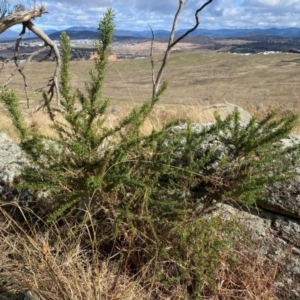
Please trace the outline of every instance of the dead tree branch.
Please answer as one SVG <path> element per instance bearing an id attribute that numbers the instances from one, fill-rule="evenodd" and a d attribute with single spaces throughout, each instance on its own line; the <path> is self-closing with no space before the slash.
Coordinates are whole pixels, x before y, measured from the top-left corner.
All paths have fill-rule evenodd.
<path id="1" fill-rule="evenodd" d="M 10 5 L 9 0 L 2 0 L 0 3 L 0 20 L 2 19 L 9 13 L 10 9 Z"/>
<path id="2" fill-rule="evenodd" d="M 28 57 L 25 62 L 23 62 L 21 67 L 24 68 L 26 64 L 32 60 L 34 56 L 35 56 L 47 49 L 47 46 L 43 46 L 43 47 L 31 53 L 23 53 L 21 58 L 25 58 L 27 55 Z M 6 86 L 12 79 L 14 75 L 17 71 L 19 71 L 17 67 L 11 74 L 11 75 L 7 80 L 5 83 L 1 84 L 1 86 Z M 2 67 L 1 65 L 0 72 L 4 68 L 5 64 L 6 63 L 10 60 L 9 59 L 3 62 L 2 63 Z M 13 59 L 15 59 L 14 56 Z"/>
<path id="3" fill-rule="evenodd" d="M 152 83 L 154 87 L 155 84 L 155 75 L 154 64 L 153 53 L 154 39 L 154 37 L 155 39 L 153 30 L 151 26 L 149 26 L 152 34 L 151 44 L 150 53 L 150 58 L 152 69 Z"/>
<path id="4" fill-rule="evenodd" d="M 209 0 L 204 3 L 201 7 L 196 10 L 195 15 L 195 25 L 179 37 L 174 41 L 175 34 L 177 23 L 178 20 L 183 8 L 186 3 L 182 0 L 179 0 L 179 5 L 176 14 L 175 14 L 172 27 L 168 44 L 167 49 L 163 58 L 163 61 L 159 70 L 155 81 L 153 85 L 153 88 L 152 99 L 155 99 L 160 87 L 162 76 L 172 49 L 175 45 L 189 34 L 195 30 L 196 30 L 200 23 L 199 17 L 199 13 L 207 6 L 211 3 L 213 2 L 213 0 Z M 154 70 L 153 64 L 153 60 L 151 60 L 152 64 L 152 69 Z M 153 46 L 151 46 L 151 54 L 152 52 Z"/>
<path id="5" fill-rule="evenodd" d="M 48 83 L 48 87 L 49 101 L 51 101 L 56 93 L 57 101 L 57 105 L 59 105 L 60 97 L 58 79 L 60 69 L 61 65 L 61 61 L 60 54 L 57 47 L 53 41 L 40 29 L 33 24 L 30 20 L 43 15 L 41 14 L 47 13 L 44 6 L 39 7 L 31 9 L 32 10 L 17 11 L 6 17 L 5 17 L 0 20 L 0 34 L 9 28 L 20 23 L 24 26 L 16 41 L 15 52 L 13 58 L 16 68 L 11 74 L 7 81 L 0 86 L 6 86 L 12 79 L 17 71 L 22 75 L 24 83 L 25 91 L 27 99 L 27 105 L 29 108 L 29 100 L 27 90 L 28 85 L 25 74 L 23 72 L 26 63 L 30 62 L 34 56 L 43 51 L 48 47 L 50 48 L 50 53 L 47 57 L 54 53 L 54 58 L 56 62 L 56 65 L 53 76 L 49 79 Z M 29 55 L 25 63 L 21 65 L 18 59 L 20 43 L 24 34 L 25 34 L 26 28 L 33 32 L 36 35 L 44 42 L 44 47 L 30 54 L 23 54 L 23 56 Z M 4 62 L 0 69 L 1 70 L 4 66 Z"/>
<path id="6" fill-rule="evenodd" d="M 22 76 L 23 77 L 25 92 L 26 96 L 27 106 L 29 109 L 29 104 L 28 89 L 27 89 L 28 87 L 26 75 L 23 72 L 24 66 L 20 67 L 18 59 L 17 59 L 19 51 L 20 45 L 20 43 L 26 31 L 26 29 L 25 25 L 23 25 L 22 30 L 17 39 L 15 47 L 14 60 L 16 67 L 16 68 Z"/>
<path id="7" fill-rule="evenodd" d="M 44 6 L 40 6 L 42 7 L 35 8 L 31 10 L 20 11 L 12 13 L 12 14 L 5 17 L 0 20 L 0 34 L 11 27 L 17 24 L 23 23 L 35 18 L 40 17 L 42 14 L 47 13 Z"/>
<path id="8" fill-rule="evenodd" d="M 60 104 L 60 97 L 58 80 L 60 68 L 61 68 L 61 60 L 59 51 L 57 47 L 53 41 L 40 29 L 34 25 L 31 21 L 28 21 L 24 23 L 23 24 L 34 33 L 41 39 L 43 40 L 46 46 L 50 47 L 53 52 L 55 56 L 56 62 L 56 67 L 53 76 L 49 81 L 49 87 L 48 94 L 50 94 L 49 101 L 50 102 L 54 96 L 54 92 L 56 92 L 57 102 L 58 107 Z"/>

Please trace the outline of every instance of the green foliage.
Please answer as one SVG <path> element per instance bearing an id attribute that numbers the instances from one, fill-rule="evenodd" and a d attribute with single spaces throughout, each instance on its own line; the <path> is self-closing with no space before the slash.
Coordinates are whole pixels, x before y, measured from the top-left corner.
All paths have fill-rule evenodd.
<path id="1" fill-rule="evenodd" d="M 40 205 L 45 206 L 50 213 L 47 217 L 49 222 L 66 219 L 74 224 L 74 229 L 66 239 L 72 238 L 82 220 L 91 219 L 81 217 L 88 212 L 93 222 L 86 222 L 85 227 L 90 228 L 90 234 L 100 255 L 108 256 L 120 261 L 123 270 L 143 281 L 146 287 L 158 285 L 165 294 L 175 286 L 182 286 L 187 298 L 200 299 L 204 285 L 214 281 L 214 272 L 219 262 L 219 254 L 229 248 L 235 235 L 239 235 L 235 225 L 218 217 L 207 217 L 199 216 L 200 207 L 211 205 L 214 199 L 219 202 L 226 200 L 237 201 L 250 205 L 263 193 L 266 185 L 277 180 L 284 180 L 294 175 L 293 164 L 299 161 L 299 147 L 295 146 L 283 149 L 277 141 L 289 134 L 296 121 L 296 116 L 276 119 L 273 112 L 260 122 L 254 118 L 247 124 L 242 124 L 237 110 L 222 121 L 217 115 L 215 124 L 195 130 L 192 124 L 187 124 L 186 129 L 175 131 L 171 123 L 160 131 L 153 131 L 147 135 L 142 134 L 141 126 L 167 87 L 165 82 L 153 99 L 134 109 L 113 129 L 105 127 L 105 114 L 110 102 L 101 96 L 114 28 L 113 21 L 114 13 L 110 8 L 99 25 L 99 43 L 96 43 L 98 57 L 95 61 L 95 68 L 90 71 L 91 80 L 83 91 L 71 92 L 69 66 L 71 51 L 68 37 L 64 32 L 61 37 L 62 61 L 60 87 L 62 98 L 63 121 L 57 121 L 58 110 L 51 106 L 47 94 L 43 95 L 48 114 L 58 138 L 51 138 L 35 133 L 25 126 L 21 117 L 18 101 L 13 91 L 3 89 L 1 97 L 9 111 L 21 141 L 21 145 L 33 164 L 22 173 L 21 187 L 32 190 L 47 190 L 45 199 L 40 200 Z M 81 110 L 74 109 L 79 102 Z"/>
<path id="2" fill-rule="evenodd" d="M 175 127 L 169 132 L 169 136 L 160 147 L 162 151 L 171 153 L 171 155 L 163 157 L 165 164 L 170 164 L 183 171 L 166 175 L 169 183 L 171 177 L 173 182 L 179 183 L 176 188 L 181 191 L 181 181 L 186 180 L 195 197 L 201 199 L 208 207 L 214 200 L 218 202 L 225 201 L 232 201 L 251 206 L 255 201 L 264 197 L 265 187 L 275 182 L 293 178 L 296 174 L 296 167 L 300 157 L 300 146 L 296 144 L 283 148 L 280 139 L 287 137 L 296 124 L 298 117 L 294 115 L 276 118 L 276 113 L 272 112 L 259 122 L 254 117 L 247 123 L 240 122 L 240 112 L 236 109 L 233 113 L 223 120 L 216 116 L 216 121 L 214 125 L 200 127 L 193 129 L 191 123 L 184 129 L 178 130 L 174 134 Z"/>
<path id="3" fill-rule="evenodd" d="M 60 82 L 61 86 L 61 93 L 64 99 L 68 99 L 69 101 L 70 95 L 70 76 L 69 72 L 71 56 L 71 52 L 70 39 L 65 32 L 63 32 L 60 37 L 61 53 L 62 64 L 60 72 L 61 80 Z M 68 103 L 64 103 L 65 107 Z"/>
<path id="4" fill-rule="evenodd" d="M 9 114 L 11 115 L 13 124 L 21 140 L 24 140 L 27 136 L 27 131 L 25 125 L 24 127 L 23 119 L 21 114 L 21 110 L 19 105 L 19 101 L 14 91 L 3 88 L 2 89 L 1 94 L 0 96 L 8 110 Z"/>
<path id="5" fill-rule="evenodd" d="M 252 204 L 264 195 L 264 187 L 278 181 L 283 181 L 291 178 L 296 175 L 296 166 L 299 161 L 300 149 L 297 144 L 284 148 L 279 140 L 287 137 L 296 124 L 298 119 L 297 115 L 292 115 L 276 119 L 276 112 L 271 112 L 261 121 L 252 118 L 248 124 L 241 125 L 239 113 L 236 110 L 231 117 L 232 119 L 230 126 L 226 128 L 220 139 L 226 146 L 226 160 L 230 162 L 220 168 L 217 173 L 222 174 L 222 182 L 224 186 L 224 196 L 239 200 L 244 204 Z"/>

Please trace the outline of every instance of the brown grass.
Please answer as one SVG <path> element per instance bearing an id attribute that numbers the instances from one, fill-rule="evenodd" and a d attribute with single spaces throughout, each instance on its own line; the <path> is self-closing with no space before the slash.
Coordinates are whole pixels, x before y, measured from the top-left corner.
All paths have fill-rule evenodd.
<path id="1" fill-rule="evenodd" d="M 300 76 L 300 67 L 294 54 L 283 54 L 244 56 L 239 56 L 227 53 L 201 52 L 203 53 L 180 53 L 172 54 L 165 75 L 169 82 L 169 87 L 161 99 L 161 103 L 157 106 L 154 118 L 158 124 L 170 117 L 185 119 L 189 119 L 195 122 L 213 120 L 212 114 L 207 112 L 207 107 L 215 104 L 229 102 L 240 106 L 258 117 L 264 117 L 271 109 L 278 109 L 280 113 L 300 112 L 300 86 L 297 81 Z M 109 115 L 109 122 L 113 123 L 124 116 L 133 106 L 149 99 L 151 94 L 151 71 L 149 58 L 142 59 L 110 62 L 102 96 L 111 100 L 111 109 Z M 9 86 L 16 89 L 20 97 L 24 114 L 29 120 L 37 123 L 45 130 L 44 114 L 34 114 L 36 106 L 41 99 L 41 94 L 36 92 L 36 89 L 45 85 L 55 66 L 54 62 L 45 62 L 41 63 L 33 62 L 26 65 L 26 73 L 29 86 L 29 93 L 31 104 L 31 108 L 27 110 L 22 79 L 18 73 Z M 71 63 L 72 84 L 74 88 L 84 88 L 84 83 L 89 81 L 88 71 L 93 67 L 93 61 L 75 61 Z M 0 111 L 1 115 L 0 130 L 13 135 L 10 122 L 5 116 L 4 108 L 0 103 Z M 14 64 L 7 64 L 1 74 L 1 78 L 8 78 Z M 155 58 L 157 66 L 161 58 L 159 56 Z"/>
<path id="2" fill-rule="evenodd" d="M 81 242 L 81 234 L 77 234 L 66 243 L 66 230 L 70 234 L 74 228 L 65 228 L 53 226 L 49 227 L 41 223 L 37 226 L 22 226 L 3 209 L 5 205 L 0 206 L 0 248 L 1 254 L 0 283 L 4 281 L 7 283 L 0 289 L 0 300 L 10 299 L 29 290 L 37 295 L 42 300 L 106 299 L 117 300 L 154 300 L 158 299 L 169 300 L 187 300 L 179 287 L 170 287 L 169 296 L 165 295 L 159 288 L 160 282 L 152 282 L 149 287 L 141 287 L 139 282 L 121 273 L 117 263 L 108 259 L 99 260 L 96 250 L 87 250 L 80 246 Z M 233 250 L 233 256 L 224 253 L 215 275 L 217 284 L 215 290 L 205 287 L 203 298 L 207 300 L 240 300 L 244 299 L 259 300 L 276 300 L 272 287 L 276 273 L 276 266 L 263 259 L 250 248 L 241 243 L 240 246 Z"/>
<path id="3" fill-rule="evenodd" d="M 118 265 L 108 260 L 101 261 L 87 250 L 83 249 L 79 246 L 80 242 L 80 236 L 74 239 L 69 243 L 64 243 L 66 229 L 71 232 L 72 228 L 59 229 L 54 226 L 51 228 L 44 224 L 45 229 L 42 234 L 40 228 L 28 227 L 26 225 L 23 227 L 0 207 L 0 217 L 2 217 L 0 236 L 1 265 L 0 276 L 0 284 L 2 280 L 8 283 L 0 291 L 0 299 L 9 299 L 13 296 L 29 290 L 37 295 L 42 299 L 60 300 L 73 299 L 145 299 L 146 294 L 138 283 L 119 273 Z"/>
<path id="4" fill-rule="evenodd" d="M 273 300 L 277 299 L 273 289 L 273 285 L 276 274 L 276 264 L 264 259 L 249 248 L 245 247 L 245 245 L 240 245 L 241 249 L 234 249 L 233 253 L 234 255 L 234 259 L 226 254 L 223 257 L 216 275 L 217 281 L 216 291 L 207 291 L 207 295 L 203 299 L 212 300 L 228 300 L 226 299 L 235 300 L 240 300 L 245 299 L 250 300 Z"/>
<path id="5" fill-rule="evenodd" d="M 181 104 L 158 104 L 150 116 L 146 119 L 142 130 L 145 134 L 149 133 L 154 129 L 159 130 L 171 120 L 175 120 L 180 123 L 184 123 L 188 121 L 197 122 L 195 123 L 214 121 L 214 112 L 218 112 L 221 117 L 226 117 L 230 110 L 225 109 L 225 104 L 221 104 L 209 106 L 203 106 L 196 104 L 189 104 L 185 105 Z M 47 113 L 40 110 L 41 111 L 28 113 L 24 117 L 26 124 L 36 131 L 47 136 L 55 136 L 54 132 L 51 126 L 52 124 L 50 119 Z M 133 106 L 136 106 L 140 104 L 136 104 L 130 105 L 128 102 L 123 105 L 115 106 L 109 109 L 106 115 L 107 119 L 105 125 L 110 128 L 112 128 L 118 124 L 123 118 L 129 114 Z M 8 134 L 12 138 L 17 141 L 18 139 L 17 134 L 13 128 L 11 120 L 5 112 L 0 119 L 0 131 Z M 57 118 L 60 122 L 64 122 L 63 116 L 58 114 Z"/>

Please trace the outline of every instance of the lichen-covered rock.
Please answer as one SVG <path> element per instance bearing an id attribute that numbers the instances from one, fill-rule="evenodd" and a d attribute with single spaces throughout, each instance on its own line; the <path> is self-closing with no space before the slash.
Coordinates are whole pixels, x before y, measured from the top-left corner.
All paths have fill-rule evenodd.
<path id="1" fill-rule="evenodd" d="M 267 193 L 264 200 L 257 202 L 258 206 L 265 209 L 276 212 L 283 215 L 289 216 L 300 219 L 300 184 L 299 180 L 293 179 L 282 182 L 278 182 L 271 185 L 267 187 Z"/>
<path id="2" fill-rule="evenodd" d="M 24 300 L 40 300 L 40 298 L 32 292 L 31 291 L 27 291 L 24 295 Z"/>
<path id="3" fill-rule="evenodd" d="M 25 155 L 20 146 L 4 133 L 0 133 L 0 201 L 16 201 L 27 206 L 28 202 L 33 200 L 33 195 L 28 191 L 17 191 L 16 189 L 12 188 L 12 184 L 15 178 L 21 174 L 22 169 L 29 165 L 29 163 L 25 156 Z"/>
<path id="4" fill-rule="evenodd" d="M 15 177 L 20 174 L 22 168 L 28 164 L 24 154 L 21 149 L 20 146 L 4 133 L 0 133 L 0 182 L 5 183 L 11 183 Z"/>
<path id="5" fill-rule="evenodd" d="M 298 178 L 281 183 L 276 183 L 268 187 L 268 192 L 265 201 L 258 201 L 257 204 L 261 211 L 253 210 L 243 210 L 227 204 L 218 203 L 215 209 L 208 214 L 215 214 L 227 219 L 237 219 L 247 230 L 247 235 L 255 246 L 254 249 L 266 262 L 276 266 L 277 271 L 274 275 L 274 284 L 273 288 L 276 295 L 278 295 L 278 299 L 300 299 L 300 181 Z M 9 138 L 6 134 L 0 133 L 0 200 L 6 200 L 6 197 L 11 198 L 21 195 L 8 188 L 10 184 L 18 174 L 19 175 L 22 168 L 28 165 L 26 158 L 19 145 Z M 213 136 L 207 140 L 205 145 L 200 145 L 200 153 L 206 147 L 215 149 L 215 163 L 210 166 L 217 169 L 219 161 L 224 154 L 225 148 L 221 141 L 217 138 Z M 282 147 L 287 147 L 300 142 L 300 137 L 291 134 L 288 138 L 281 140 Z M 168 129 L 170 137 L 180 131 L 185 130 L 187 125 L 185 124 Z M 196 124 L 191 125 L 193 130 L 198 131 L 208 127 L 214 123 L 209 122 L 208 123 Z M 33 299 L 29 292 L 26 298 Z M 27 198 L 32 196 L 28 193 Z"/>
<path id="6" fill-rule="evenodd" d="M 245 228 L 247 237 L 252 242 L 248 250 L 255 251 L 267 265 L 271 266 L 277 271 L 272 274 L 273 288 L 274 294 L 280 299 L 300 299 L 300 221 L 298 220 L 270 212 L 245 209 L 245 210 L 226 204 L 217 203 L 215 208 L 209 215 L 219 216 L 224 219 L 231 220 L 235 220 Z"/>
<path id="7" fill-rule="evenodd" d="M 219 103 L 211 105 L 200 107 L 199 112 L 201 119 L 204 122 L 212 121 L 215 120 L 215 116 L 214 118 L 215 113 L 218 113 L 222 119 L 226 117 L 233 112 L 236 108 L 238 109 L 240 113 L 241 121 L 246 122 L 250 122 L 248 121 L 252 118 L 251 114 L 242 108 L 235 104 L 229 103 Z"/>

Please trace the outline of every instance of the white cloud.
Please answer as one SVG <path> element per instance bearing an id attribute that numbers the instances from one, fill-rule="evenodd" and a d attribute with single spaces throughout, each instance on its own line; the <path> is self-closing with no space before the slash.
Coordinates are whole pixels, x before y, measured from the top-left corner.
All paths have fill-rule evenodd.
<path id="1" fill-rule="evenodd" d="M 86 1 L 78 0 L 46 0 L 45 5 L 50 14 L 46 14 L 38 21 L 40 26 L 61 29 L 76 25 L 97 26 L 104 13 L 108 7 L 114 7 L 116 14 L 115 22 L 118 29 L 147 30 L 149 23 L 155 29 L 170 29 L 174 15 L 178 7 L 178 0 L 165 0 L 161 1 L 155 0 L 90 0 Z M 200 14 L 200 27 L 216 29 L 221 28 L 239 28 L 278 27 L 282 28 L 296 26 L 300 26 L 299 20 L 300 4 L 300 0 L 287 0 L 283 2 L 279 0 L 214 0 Z M 178 28 L 188 28 L 194 24 L 195 20 L 194 16 L 195 10 L 205 3 L 205 0 L 189 0 L 186 5 L 182 13 L 178 23 Z"/>

